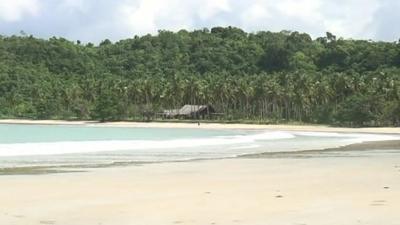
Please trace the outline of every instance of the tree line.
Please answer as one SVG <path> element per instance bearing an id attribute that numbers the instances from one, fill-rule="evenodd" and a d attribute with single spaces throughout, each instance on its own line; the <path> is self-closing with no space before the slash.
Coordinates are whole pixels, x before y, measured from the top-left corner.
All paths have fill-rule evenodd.
<path id="1" fill-rule="evenodd" d="M 234 27 L 216 27 L 191 31 L 181 30 L 177 32 L 159 31 L 157 35 L 136 36 L 113 43 L 107 39 L 98 44 L 75 42 L 55 37 L 46 40 L 27 35 L 11 36 L 0 36 L 0 118 L 64 119 L 143 120 L 147 114 L 180 107 L 185 104 L 210 104 L 219 112 L 224 114 L 215 119 L 227 121 L 292 122 L 318 123 L 351 126 L 400 126 L 400 43 L 336 38 L 331 32 L 324 37 L 312 39 L 308 34 L 288 31 L 276 32 L 264 31 L 249 33 Z"/>

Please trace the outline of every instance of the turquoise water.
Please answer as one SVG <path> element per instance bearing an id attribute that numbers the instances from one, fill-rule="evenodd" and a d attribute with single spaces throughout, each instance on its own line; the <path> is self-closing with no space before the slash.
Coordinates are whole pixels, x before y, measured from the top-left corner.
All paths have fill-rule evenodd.
<path id="1" fill-rule="evenodd" d="M 241 133 L 237 131 L 221 130 L 187 129 L 147 128 L 110 127 L 92 126 L 66 125 L 11 125 L 7 124 L 3 125 L 0 124 L 0 143 L 26 143 L 49 142 L 72 141 L 88 141 L 111 140 L 164 140 L 173 139 L 177 137 L 184 138 L 199 138 L 210 137 L 220 135 L 229 135 Z"/>
<path id="2" fill-rule="evenodd" d="M 244 130 L 220 130 L 169 128 L 139 128 L 117 127 L 104 127 L 97 125 L 0 125 L 0 168 L 35 166 L 87 166 L 112 165 L 121 163 L 181 161 L 199 159 L 214 159 L 230 157 L 236 157 L 240 155 L 269 152 L 294 152 L 306 150 L 331 148 L 366 141 L 399 139 L 399 136 L 387 135 L 361 134 L 349 134 L 314 132 L 300 132 L 261 130 L 248 131 Z"/>

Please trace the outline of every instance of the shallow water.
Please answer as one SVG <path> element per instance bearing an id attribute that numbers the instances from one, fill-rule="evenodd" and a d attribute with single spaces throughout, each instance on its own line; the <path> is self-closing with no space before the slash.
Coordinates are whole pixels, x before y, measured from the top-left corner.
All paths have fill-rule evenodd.
<path id="1" fill-rule="evenodd" d="M 119 163 L 142 162 L 155 162 L 178 161 L 202 159 L 212 159 L 241 156 L 239 155 L 269 152 L 294 152 L 306 150 L 331 148 L 366 141 L 388 140 L 399 139 L 399 136 L 389 135 L 361 134 L 349 134 L 318 132 L 296 132 L 259 130 L 255 131 L 237 130 L 219 130 L 171 128 L 136 128 L 104 127 L 93 125 L 0 125 L 0 168 L 35 166 L 79 166 L 106 165 Z"/>

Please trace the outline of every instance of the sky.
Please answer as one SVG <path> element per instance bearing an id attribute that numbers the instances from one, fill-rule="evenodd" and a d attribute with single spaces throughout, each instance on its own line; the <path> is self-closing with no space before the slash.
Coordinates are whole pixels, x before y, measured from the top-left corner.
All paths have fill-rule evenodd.
<path id="1" fill-rule="evenodd" d="M 36 37 L 47 38 L 54 36 L 63 37 L 72 40 L 97 43 L 105 39 L 115 41 L 132 37 L 136 35 L 156 34 L 158 30 L 167 30 L 178 31 L 182 29 L 190 30 L 215 27 L 216 26 L 233 26 L 238 27 L 248 32 L 254 32 L 263 30 L 276 31 L 286 30 L 304 32 L 308 33 L 314 38 L 322 36 L 328 31 L 340 37 L 358 39 L 370 39 L 378 41 L 396 41 L 400 39 L 400 0 L 0 0 L 0 35 L 7 35 L 19 34 L 21 30 Z"/>

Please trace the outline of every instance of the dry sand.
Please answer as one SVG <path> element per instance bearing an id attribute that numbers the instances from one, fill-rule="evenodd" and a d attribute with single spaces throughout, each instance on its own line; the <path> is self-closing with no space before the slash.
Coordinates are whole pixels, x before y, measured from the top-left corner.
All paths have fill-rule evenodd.
<path id="1" fill-rule="evenodd" d="M 400 156 L 393 154 L 378 154 L 372 157 L 346 157 L 255 159 L 233 159 L 175 163 L 150 164 L 138 166 L 96 169 L 85 173 L 53 174 L 30 176 L 0 176 L 0 224 L 9 225 L 36 225 L 47 224 L 70 225 L 135 225 L 204 224 L 287 225 L 353 225 L 357 224 L 390 225 L 398 225 L 400 220 Z"/>
<path id="2" fill-rule="evenodd" d="M 271 125 L 249 124 L 235 124 L 213 123 L 201 123 L 200 126 L 196 123 L 168 122 L 110 122 L 100 123 L 96 121 L 75 121 L 53 120 L 30 120 L 4 119 L 0 120 L 0 124 L 33 124 L 56 125 L 77 125 L 100 126 L 123 127 L 133 127 L 156 128 L 188 128 L 211 129 L 262 129 L 277 130 L 300 131 L 329 132 L 349 132 L 372 133 L 387 133 L 400 134 L 400 127 L 383 127 L 361 128 L 354 128 L 332 127 L 321 125 Z"/>

